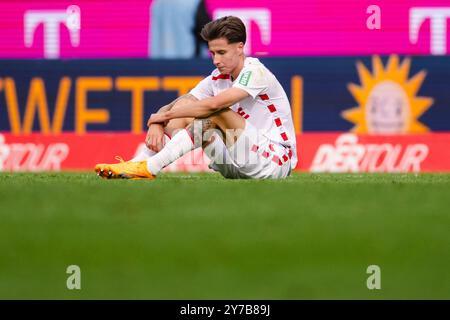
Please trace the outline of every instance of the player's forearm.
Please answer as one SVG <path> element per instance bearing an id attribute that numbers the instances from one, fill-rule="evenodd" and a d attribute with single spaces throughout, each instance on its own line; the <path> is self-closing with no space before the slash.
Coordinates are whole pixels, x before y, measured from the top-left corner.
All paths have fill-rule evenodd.
<path id="1" fill-rule="evenodd" d="M 186 94 L 179 97 L 167 105 L 164 106 L 160 108 L 157 112 L 158 113 L 162 113 L 166 112 L 170 110 L 177 104 L 181 102 L 192 102 L 199 101 L 193 95 L 189 94 Z"/>
<path id="2" fill-rule="evenodd" d="M 232 105 L 230 105 L 225 103 L 221 104 L 217 104 L 212 98 L 206 98 L 206 99 L 187 104 L 184 106 L 170 110 L 166 114 L 169 119 L 184 118 L 204 118 L 209 116 L 213 113 L 228 107 Z"/>
<path id="3" fill-rule="evenodd" d="M 153 114 L 149 120 L 149 123 L 164 123 L 167 121 L 178 118 L 205 118 L 218 111 L 228 108 L 249 96 L 247 92 L 238 88 L 232 88 L 225 90 L 216 96 L 193 102 L 189 102 L 180 105 L 167 111 L 155 114 Z"/>

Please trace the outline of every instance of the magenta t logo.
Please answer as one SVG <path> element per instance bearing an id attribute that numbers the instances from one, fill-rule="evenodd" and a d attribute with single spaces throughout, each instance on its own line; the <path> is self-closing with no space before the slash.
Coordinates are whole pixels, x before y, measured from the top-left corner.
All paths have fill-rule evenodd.
<path id="1" fill-rule="evenodd" d="M 418 40 L 419 29 L 425 20 L 430 19 L 430 51 L 432 55 L 445 55 L 447 52 L 446 48 L 447 26 L 447 18 L 450 18 L 450 7 L 431 7 L 429 8 L 423 7 L 410 8 L 409 25 L 409 36 L 411 43 L 415 44 Z"/>
<path id="2" fill-rule="evenodd" d="M 250 24 L 253 22 L 259 27 L 261 36 L 261 42 L 265 45 L 269 45 L 271 41 L 271 13 L 268 9 L 264 8 L 238 9 L 216 9 L 213 14 L 214 20 L 226 16 L 235 16 L 239 17 L 242 21 L 246 28 L 247 34 L 247 40 L 246 45 L 244 49 L 245 54 L 249 54 L 253 53 L 251 47 L 252 37 Z"/>
<path id="3" fill-rule="evenodd" d="M 59 25 L 63 23 L 69 30 L 71 46 L 77 47 L 79 45 L 80 37 L 80 11 L 78 6 L 71 6 L 66 10 L 29 10 L 24 13 L 24 41 L 26 47 L 32 47 L 33 43 L 35 30 L 42 23 L 44 26 L 43 30 L 44 44 L 44 57 L 48 59 L 55 59 L 59 58 L 60 52 L 60 40 Z"/>

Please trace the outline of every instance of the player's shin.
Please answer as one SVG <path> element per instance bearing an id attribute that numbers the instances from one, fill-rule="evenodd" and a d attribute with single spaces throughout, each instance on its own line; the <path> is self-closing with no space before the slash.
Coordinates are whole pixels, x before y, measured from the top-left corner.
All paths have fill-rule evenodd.
<path id="1" fill-rule="evenodd" d="M 186 129 L 179 130 L 176 134 L 173 135 L 171 140 L 166 144 L 162 150 L 152 157 L 147 160 L 147 166 L 149 170 L 153 175 L 157 175 L 162 169 L 175 161 L 192 150 L 202 145 L 202 132 L 211 126 L 211 121 L 208 119 L 194 120 Z"/>
<path id="2" fill-rule="evenodd" d="M 157 175 L 162 169 L 176 160 L 185 154 L 194 149 L 193 139 L 186 129 L 182 129 L 172 137 L 172 138 L 163 148 L 160 152 L 151 157 L 147 159 L 147 166 L 149 170 L 153 175 Z"/>

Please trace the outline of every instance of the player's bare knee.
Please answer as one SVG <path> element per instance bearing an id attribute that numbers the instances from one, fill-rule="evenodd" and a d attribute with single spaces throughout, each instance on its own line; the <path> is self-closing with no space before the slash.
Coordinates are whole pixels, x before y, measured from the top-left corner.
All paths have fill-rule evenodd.
<path id="1" fill-rule="evenodd" d="M 195 145 L 198 147 L 202 146 L 210 140 L 216 130 L 218 130 L 216 124 L 209 118 L 204 118 L 200 119 L 194 119 L 185 129 L 190 133 L 194 140 Z"/>
<path id="2" fill-rule="evenodd" d="M 230 109 L 227 108 L 212 114 L 209 118 L 215 125 L 223 131 L 226 132 L 230 130 L 233 131 L 237 130 L 241 130 L 245 128 L 245 119 L 237 113 Z"/>
<path id="3" fill-rule="evenodd" d="M 234 111 L 228 108 L 224 109 L 223 109 L 212 114 L 208 117 L 212 122 L 216 124 L 221 121 L 225 118 L 227 114 L 234 113 L 235 113 Z M 237 113 L 236 114 L 237 116 Z"/>

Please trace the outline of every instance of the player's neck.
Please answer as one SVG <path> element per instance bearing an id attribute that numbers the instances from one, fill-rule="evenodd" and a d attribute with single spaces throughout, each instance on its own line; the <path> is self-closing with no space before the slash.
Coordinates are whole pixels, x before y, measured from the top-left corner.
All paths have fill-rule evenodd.
<path id="1" fill-rule="evenodd" d="M 231 76 L 233 82 L 239 75 L 239 74 L 243 68 L 244 67 L 244 63 L 246 58 L 245 56 L 242 56 L 242 60 L 241 58 L 239 65 L 232 71 L 230 75 L 232 75 Z"/>

